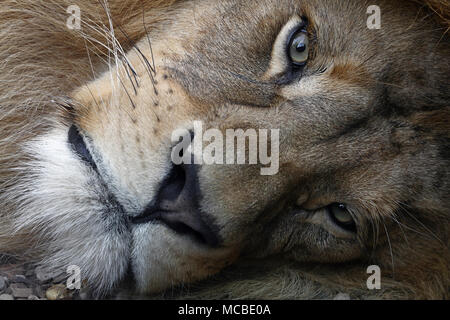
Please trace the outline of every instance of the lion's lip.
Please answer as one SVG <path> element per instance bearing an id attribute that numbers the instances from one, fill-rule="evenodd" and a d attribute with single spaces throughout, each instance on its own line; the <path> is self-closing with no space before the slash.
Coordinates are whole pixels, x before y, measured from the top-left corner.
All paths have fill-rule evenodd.
<path id="1" fill-rule="evenodd" d="M 162 210 L 156 210 L 151 213 L 132 218 L 131 221 L 134 224 L 144 224 L 152 222 L 155 223 L 159 223 L 164 225 L 178 234 L 190 236 L 194 240 L 199 243 L 208 245 L 209 246 L 216 246 L 218 242 L 217 238 L 212 232 L 208 231 L 207 226 L 196 223 L 186 223 L 185 220 L 178 217 L 179 213 L 175 212 L 170 212 Z"/>
<path id="2" fill-rule="evenodd" d="M 132 224 L 143 224 L 151 222 L 160 222 L 179 234 L 191 236 L 197 242 L 212 247 L 217 247 L 220 242 L 217 229 L 211 221 L 201 211 L 198 203 L 200 195 L 196 170 L 194 165 L 174 165 L 168 176 L 162 182 L 156 197 L 139 216 L 131 218 Z"/>

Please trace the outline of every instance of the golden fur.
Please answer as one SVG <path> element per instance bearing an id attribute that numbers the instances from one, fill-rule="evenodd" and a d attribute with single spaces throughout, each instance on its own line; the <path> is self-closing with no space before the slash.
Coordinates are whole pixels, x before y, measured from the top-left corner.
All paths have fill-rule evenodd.
<path id="1" fill-rule="evenodd" d="M 298 10 L 309 17 L 319 35 L 318 48 L 308 66 L 315 71 L 328 66 L 319 76 L 306 76 L 304 82 L 273 89 L 281 66 L 266 68 L 281 49 L 272 44 L 286 21 L 286 9 L 267 0 L 249 7 L 238 1 L 175 1 L 157 0 L 77 1 L 82 13 L 82 30 L 70 30 L 66 27 L 68 0 L 7 0 L 0 3 L 0 209 L 0 252 L 43 265 L 79 264 L 97 294 L 110 293 L 112 288 L 122 288 L 123 297 L 135 296 L 135 290 L 127 291 L 129 263 L 121 258 L 129 254 L 138 292 L 166 297 L 302 299 L 331 298 L 342 291 L 354 298 L 405 298 L 448 299 L 450 282 L 449 229 L 449 124 L 448 93 L 450 4 L 443 0 L 413 1 L 377 1 L 387 11 L 382 30 L 375 36 L 356 24 L 334 16 L 333 9 L 365 14 L 366 2 L 339 5 L 332 1 L 308 1 Z M 255 169 L 244 167 L 204 168 L 200 175 L 204 204 L 219 227 L 224 246 L 212 251 L 194 247 L 159 226 L 149 230 L 142 226 L 126 237 L 119 220 L 109 221 L 115 233 L 100 236 L 95 213 L 89 222 L 82 220 L 90 202 L 101 203 L 91 194 L 85 197 L 83 190 L 98 182 L 64 151 L 63 136 L 73 122 L 89 135 L 110 170 L 105 180 L 127 211 L 142 210 L 167 170 L 164 150 L 172 130 L 200 118 L 212 129 L 286 127 L 290 136 L 283 141 L 280 174 L 273 178 L 255 177 Z M 300 222 L 284 213 L 297 198 L 305 212 L 314 212 L 328 204 L 344 198 L 359 208 L 362 227 L 358 237 L 339 241 L 340 234 L 321 236 L 324 231 L 310 222 L 294 231 L 289 227 Z M 382 290 L 366 290 L 367 265 L 378 264 L 382 270 Z M 359 27 L 362 35 L 354 33 L 356 44 L 346 46 L 337 40 Z M 293 112 L 310 103 L 323 106 L 319 111 Z M 138 88 L 126 72 L 128 60 L 136 72 Z M 336 122 L 320 112 L 333 106 Z M 256 38 L 259 44 L 244 46 L 240 41 Z M 98 192 L 108 198 L 107 188 L 101 185 Z M 183 287 L 159 294 L 173 284 Z M 155 73 L 144 60 L 145 56 L 157 68 Z M 75 173 L 59 182 L 65 170 Z M 293 119 L 302 125 L 302 130 L 288 123 Z M 286 7 L 295 7 L 298 2 L 286 0 Z M 332 16 L 333 28 L 327 24 L 326 14 Z M 146 237 L 151 231 L 154 238 L 148 244 Z M 300 102 L 283 110 L 285 103 Z M 66 163 L 61 166 L 58 151 Z M 422 52 L 413 52 L 415 43 Z M 227 17 L 217 22 L 218 14 Z M 211 39 L 226 46 L 211 44 Z M 330 35 L 336 27 L 336 38 Z"/>

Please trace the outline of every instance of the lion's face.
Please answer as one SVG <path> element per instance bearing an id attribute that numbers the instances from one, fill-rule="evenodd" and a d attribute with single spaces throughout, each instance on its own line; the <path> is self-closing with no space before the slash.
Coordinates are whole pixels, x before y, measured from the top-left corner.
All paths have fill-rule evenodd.
<path id="1" fill-rule="evenodd" d="M 448 186 L 448 155 L 444 158 L 440 136 L 448 133 L 445 106 L 448 102 L 448 44 L 431 20 L 417 20 L 417 7 L 408 2 L 372 1 L 366 4 L 361 1 L 221 1 L 189 1 L 178 6 L 164 23 L 148 32 L 125 56 L 118 57 L 109 71 L 96 77 L 95 81 L 80 86 L 70 97 L 70 108 L 61 112 L 51 130 L 27 143 L 26 150 L 33 156 L 28 165 L 34 168 L 26 203 L 22 209 L 29 212 L 20 218 L 21 228 L 38 233 L 45 263 L 53 266 L 79 265 L 84 277 L 100 290 L 110 289 L 130 272 L 140 292 L 155 293 L 174 285 L 203 280 L 242 259 L 278 259 L 301 263 L 343 263 L 361 261 L 361 272 L 370 259 L 390 271 L 393 263 L 400 272 L 413 264 L 412 252 L 425 257 L 442 243 L 427 235 L 427 229 L 437 233 L 448 220 L 448 200 L 444 201 Z M 203 131 L 214 129 L 225 137 L 228 129 L 280 131 L 278 141 L 268 138 L 268 156 L 272 152 L 272 163 L 242 164 L 173 164 L 174 131 L 184 129 L 205 148 L 211 142 L 194 129 L 194 121 L 201 122 Z M 367 6 L 379 4 L 382 14 L 382 29 L 372 30 L 367 27 Z M 429 246 L 406 248 L 421 237 L 429 239 Z M 276 174 L 261 174 L 272 165 Z M 432 212 L 441 218 L 428 220 Z"/>

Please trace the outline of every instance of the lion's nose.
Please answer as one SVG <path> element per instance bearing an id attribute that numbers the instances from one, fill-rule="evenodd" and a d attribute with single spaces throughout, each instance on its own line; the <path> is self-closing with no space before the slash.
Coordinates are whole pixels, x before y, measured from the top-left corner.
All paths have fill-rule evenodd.
<path id="1" fill-rule="evenodd" d="M 161 185 L 155 201 L 148 206 L 140 216 L 134 218 L 133 222 L 138 224 L 147 223 L 153 221 L 159 222 L 164 224 L 179 234 L 188 235 L 192 237 L 199 242 L 212 247 L 217 247 L 220 241 L 215 226 L 201 210 L 199 203 L 201 196 L 197 172 L 198 166 L 181 164 L 183 165 L 174 165 L 170 173 Z"/>

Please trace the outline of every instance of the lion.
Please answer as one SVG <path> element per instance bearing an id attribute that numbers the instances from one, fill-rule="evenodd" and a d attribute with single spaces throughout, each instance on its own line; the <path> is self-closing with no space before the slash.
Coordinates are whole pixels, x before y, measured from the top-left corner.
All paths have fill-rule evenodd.
<path id="1" fill-rule="evenodd" d="M 208 299 L 332 299 L 341 292 L 355 299 L 450 299 L 449 245 L 450 193 L 449 153 L 450 147 L 450 81 L 449 1 L 373 0 L 241 0 L 124 0 L 49 0 L 5 0 L 0 3 L 0 150 L 0 253 L 55 271 L 78 265 L 83 281 L 97 297 L 203 298 Z M 267 163 L 173 163 L 173 150 L 182 139 L 173 139 L 177 129 L 189 133 L 194 144 L 208 145 L 194 129 L 195 121 L 218 135 L 234 129 L 279 132 L 279 139 L 270 139 L 265 146 L 278 164 L 275 174 L 261 174 Z M 242 151 L 251 153 L 249 140 Z"/>

